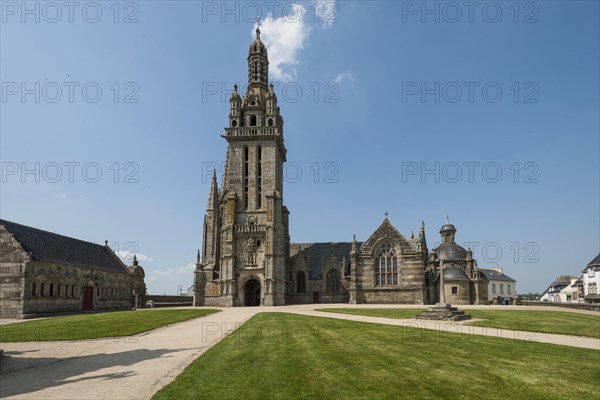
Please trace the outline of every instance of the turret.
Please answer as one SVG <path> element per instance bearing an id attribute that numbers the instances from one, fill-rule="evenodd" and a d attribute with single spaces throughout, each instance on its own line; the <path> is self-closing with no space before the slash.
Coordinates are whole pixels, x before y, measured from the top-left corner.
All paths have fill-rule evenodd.
<path id="1" fill-rule="evenodd" d="M 449 223 L 448 216 L 447 218 L 447 223 L 441 227 L 440 231 L 442 242 L 443 243 L 450 244 L 454 244 L 455 242 L 455 237 L 456 229 L 453 225 Z"/>
<path id="2" fill-rule="evenodd" d="M 261 33 L 258 26 L 256 29 L 256 38 L 250 46 L 248 54 L 248 90 L 252 91 L 257 88 L 267 91 L 268 79 L 268 68 L 269 64 L 266 46 L 263 43 L 260 38 Z"/>
<path id="3" fill-rule="evenodd" d="M 202 262 L 203 266 L 210 269 L 214 268 L 218 258 L 218 250 L 220 225 L 219 214 L 219 191 L 217 183 L 216 170 L 213 174 L 207 208 L 204 219 L 204 234 L 203 243 Z"/>
<path id="4" fill-rule="evenodd" d="M 236 83 L 234 86 L 234 91 L 231 96 L 230 101 L 230 115 L 229 113 L 230 121 L 230 127 L 234 128 L 241 126 L 241 122 L 242 116 L 241 110 L 242 100 L 238 92 L 238 86 Z"/>

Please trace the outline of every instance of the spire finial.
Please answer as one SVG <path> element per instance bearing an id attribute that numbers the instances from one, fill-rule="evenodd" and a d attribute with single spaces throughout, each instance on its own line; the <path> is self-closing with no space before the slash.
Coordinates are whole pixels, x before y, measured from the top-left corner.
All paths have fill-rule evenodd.
<path id="1" fill-rule="evenodd" d="M 200 263 L 200 251 L 198 248 L 197 253 L 197 263 Z"/>
<path id="2" fill-rule="evenodd" d="M 261 32 L 259 28 L 260 17 L 258 15 L 256 18 L 256 24 L 257 26 L 255 31 L 256 33 L 256 39 L 260 39 L 260 34 Z"/>
<path id="3" fill-rule="evenodd" d="M 238 85 L 236 82 L 234 85 L 234 93 L 238 93 Z"/>
<path id="4" fill-rule="evenodd" d="M 449 220 L 448 213 L 446 217 L 447 223 L 448 224 L 449 224 Z"/>
<path id="5" fill-rule="evenodd" d="M 133 266 L 137 266 L 138 264 L 138 262 L 137 255 L 134 255 L 133 260 Z"/>
<path id="6" fill-rule="evenodd" d="M 384 214 L 384 221 L 388 221 L 388 215 L 389 215 L 387 211 L 385 211 Z"/>

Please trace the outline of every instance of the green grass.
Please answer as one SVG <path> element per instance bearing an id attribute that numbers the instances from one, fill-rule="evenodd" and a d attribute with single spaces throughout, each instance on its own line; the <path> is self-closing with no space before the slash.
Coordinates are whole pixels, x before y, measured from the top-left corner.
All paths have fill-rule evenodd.
<path id="1" fill-rule="evenodd" d="M 154 396 L 152 400 L 185 399 L 395 399 L 401 398 L 444 399 L 598 399 L 600 391 L 600 351 L 591 350 L 524 341 L 444 333 L 428 330 L 280 313 L 260 313 L 197 359 L 178 377 Z"/>
<path id="2" fill-rule="evenodd" d="M 181 310 L 166 309 L 162 310 L 149 310 L 123 311 L 55 317 L 24 322 L 0 325 L 0 342 L 63 341 L 97 339 L 100 338 L 129 336 L 152 330 L 167 325 L 205 316 L 216 312 L 219 310 L 203 309 L 193 309 Z"/>
<path id="3" fill-rule="evenodd" d="M 584 336 L 600 338 L 600 316 L 585 314 L 555 311 L 525 311 L 509 310 L 505 311 L 485 310 L 469 310 L 468 312 L 473 318 L 484 319 L 483 321 L 473 322 L 468 324 L 484 327 L 489 327 L 513 330 L 530 331 L 544 333 L 562 334 L 578 336 Z"/>
<path id="4" fill-rule="evenodd" d="M 600 338 L 600 316 L 560 311 L 514 310 L 469 310 L 465 311 L 475 319 L 484 319 L 484 321 L 470 322 L 471 325 L 511 330 L 593 337 Z M 412 318 L 424 310 L 412 309 L 358 309 L 336 308 L 324 308 L 319 311 L 358 315 L 403 319 Z"/>

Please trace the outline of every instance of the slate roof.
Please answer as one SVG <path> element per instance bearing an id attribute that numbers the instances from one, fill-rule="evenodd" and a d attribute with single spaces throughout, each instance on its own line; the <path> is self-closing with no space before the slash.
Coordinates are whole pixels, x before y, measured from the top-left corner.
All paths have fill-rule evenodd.
<path id="1" fill-rule="evenodd" d="M 292 243 L 290 246 L 290 256 L 292 259 L 297 256 L 300 250 L 301 249 L 309 268 L 309 279 L 324 279 L 321 275 L 321 267 L 326 258 L 333 254 L 338 262 L 346 261 L 344 276 L 350 276 L 349 264 L 350 260 L 351 242 L 326 242 L 324 243 Z M 362 243 L 358 242 L 356 247 L 359 247 Z"/>
<path id="2" fill-rule="evenodd" d="M 470 280 L 463 269 L 459 267 L 447 267 L 445 268 L 444 269 L 444 281 L 468 281 Z"/>
<path id="3" fill-rule="evenodd" d="M 494 280 L 499 281 L 516 282 L 516 281 L 505 274 L 497 271 L 498 270 L 492 269 L 482 269 L 480 268 L 479 270 L 484 276 L 488 281 Z"/>
<path id="4" fill-rule="evenodd" d="M 441 245 L 431 251 L 436 253 L 439 260 L 446 261 L 452 261 L 465 260 L 467 255 L 467 251 L 459 245 L 455 243 L 442 243 Z"/>
<path id="5" fill-rule="evenodd" d="M 32 260 L 53 263 L 116 273 L 128 273 L 126 266 L 109 247 L 84 241 L 5 220 L 0 219 L 0 224 L 17 240 L 24 251 L 31 254 Z"/>
<path id="6" fill-rule="evenodd" d="M 582 272 L 586 272 L 588 269 L 589 268 L 593 267 L 600 266 L 600 252 L 593 260 L 589 262 Z"/>

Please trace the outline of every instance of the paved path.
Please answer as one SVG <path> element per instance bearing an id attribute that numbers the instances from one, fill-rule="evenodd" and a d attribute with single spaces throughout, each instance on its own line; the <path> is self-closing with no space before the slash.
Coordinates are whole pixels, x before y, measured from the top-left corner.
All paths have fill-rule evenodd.
<path id="1" fill-rule="evenodd" d="M 466 326 L 462 323 L 440 323 L 410 319 L 405 320 L 320 312 L 313 309 L 327 307 L 394 308 L 403 307 L 396 305 L 367 305 L 317 304 L 279 307 L 229 308 L 215 314 L 126 338 L 71 342 L 48 342 L 2 343 L 5 353 L 0 360 L 0 398 L 5 399 L 112 399 L 148 399 L 161 388 L 170 382 L 195 359 L 251 317 L 260 312 L 286 312 L 307 315 L 373 323 L 434 329 L 443 332 L 460 332 L 471 335 L 482 335 L 534 341 L 600 350 L 600 339 L 502 330 Z M 461 309 L 477 308 L 492 309 L 492 306 L 461 306 Z M 540 308 L 549 312 L 549 306 Z M 511 305 L 510 310 L 520 309 Z M 531 311 L 532 306 L 522 308 Z M 418 308 L 413 305 L 404 308 Z M 587 312 L 595 315 L 599 313 Z"/>
<path id="2" fill-rule="evenodd" d="M 4 354 L 0 360 L 0 398 L 45 399 L 112 399 L 147 399 L 172 380 L 195 359 L 262 309 L 256 308 L 232 308 L 212 315 L 158 329 L 147 333 L 125 338 L 69 342 L 45 342 L 3 343 Z"/>
<path id="3" fill-rule="evenodd" d="M 316 311 L 315 308 L 328 308 L 325 304 L 319 307 L 295 306 L 288 306 L 283 309 L 278 307 L 273 310 L 311 316 L 332 318 L 355 321 L 434 330 L 443 335 L 447 333 L 458 333 L 462 335 L 476 335 L 503 338 L 515 340 L 545 343 L 600 350 L 600 339 L 596 338 L 520 331 L 492 328 L 479 327 L 468 325 L 469 322 L 478 321 L 477 319 L 457 322 L 431 321 L 412 319 L 400 319 L 355 315 Z M 398 305 L 384 308 L 398 308 Z M 342 308 L 335 304 L 333 308 Z M 353 305 L 346 308 L 358 308 Z M 366 308 L 383 308 L 371 306 Z M 461 306 L 461 310 L 469 311 Z M 592 312 L 593 316 L 599 313 Z M 548 311 L 548 306 L 543 308 Z M 485 309 L 490 309 L 487 305 Z M 416 308 L 408 306 L 407 308 Z"/>

